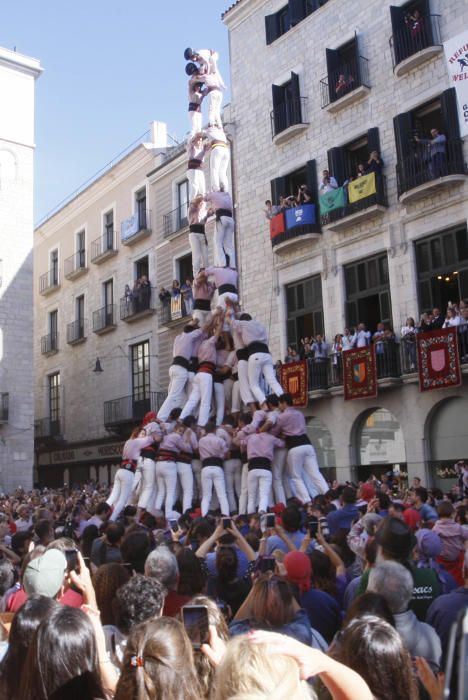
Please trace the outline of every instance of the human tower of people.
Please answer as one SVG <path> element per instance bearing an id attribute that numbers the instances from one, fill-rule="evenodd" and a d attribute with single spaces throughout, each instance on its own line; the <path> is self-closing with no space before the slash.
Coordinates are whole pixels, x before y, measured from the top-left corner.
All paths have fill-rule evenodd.
<path id="1" fill-rule="evenodd" d="M 222 514 L 264 512 L 275 503 L 285 503 L 293 494 L 304 503 L 327 491 L 327 485 L 319 470 L 314 448 L 308 439 L 303 414 L 292 407 L 291 395 L 285 394 L 276 377 L 265 326 L 239 308 L 232 197 L 228 190 L 229 144 L 222 124 L 221 109 L 224 83 L 217 66 L 218 54 L 213 50 L 187 48 L 184 53 L 188 81 L 190 132 L 187 146 L 189 194 L 189 238 L 192 252 L 194 305 L 192 317 L 174 341 L 167 398 L 157 413 L 148 413 L 142 427 L 136 429 L 124 446 L 123 457 L 108 502 L 114 508 L 112 518 L 116 520 L 127 503 L 138 503 L 139 510 L 154 514 L 163 508 L 167 518 L 176 518 L 181 514 L 173 508 L 178 500 L 184 513 L 191 508 L 196 497 L 201 501 L 202 516 L 218 507 Z M 209 264 L 205 222 L 212 215 L 216 218 L 213 263 Z M 210 192 L 206 187 L 202 163 L 210 150 Z M 202 129 L 202 104 L 208 98 L 208 128 Z"/>

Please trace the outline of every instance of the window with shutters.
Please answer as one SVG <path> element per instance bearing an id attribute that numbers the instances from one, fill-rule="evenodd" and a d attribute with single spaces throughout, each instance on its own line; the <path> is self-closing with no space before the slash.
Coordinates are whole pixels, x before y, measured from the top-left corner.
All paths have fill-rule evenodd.
<path id="1" fill-rule="evenodd" d="M 326 49 L 327 74 L 320 82 L 322 108 L 326 108 L 359 88 L 367 88 L 359 93 L 365 94 L 370 86 L 368 68 L 368 60 L 360 55 L 358 35 L 353 39 L 337 49 Z M 361 96 L 356 94 L 356 99 Z"/>
<path id="2" fill-rule="evenodd" d="M 449 303 L 458 303 L 461 299 L 468 299 L 468 233 L 467 226 L 463 225 L 430 236 L 415 242 L 415 251 L 416 269 L 418 284 L 419 313 L 431 312 L 434 307 L 439 308 L 444 315 Z"/>
<path id="3" fill-rule="evenodd" d="M 273 14 L 265 16 L 266 43 L 270 44 L 290 30 L 308 16 L 326 4 L 329 0 L 289 0 L 289 2 Z"/>
<path id="4" fill-rule="evenodd" d="M 388 259 L 385 253 L 344 266 L 344 271 L 346 298 L 346 321 L 349 328 L 354 328 L 360 323 L 365 323 L 368 330 L 375 332 L 378 322 L 391 323 L 391 300 L 388 269 Z"/>
<path id="5" fill-rule="evenodd" d="M 318 211 L 318 198 L 316 160 L 309 160 L 304 166 L 271 181 L 271 200 L 275 208 L 276 215 L 270 221 L 270 236 L 273 249 L 283 242 L 295 240 L 300 236 L 321 233 Z"/>
<path id="6" fill-rule="evenodd" d="M 405 195 L 405 200 L 411 197 L 410 190 L 424 186 L 426 190 L 444 184 L 442 178 L 455 175 L 465 176 L 466 172 L 458 116 L 457 101 L 455 88 L 450 88 L 442 93 L 440 97 L 422 105 L 409 112 L 398 114 L 394 119 L 394 127 L 397 156 L 397 183 L 399 196 Z"/>
<path id="7" fill-rule="evenodd" d="M 273 109 L 271 113 L 271 118 L 272 138 L 284 131 L 295 125 L 305 124 L 303 113 L 305 108 L 305 98 L 300 95 L 299 75 L 291 71 L 291 79 L 281 85 L 272 85 L 272 97 Z"/>
<path id="8" fill-rule="evenodd" d="M 321 275 L 316 275 L 307 279 L 287 285 L 285 289 L 286 295 L 287 327 L 287 345 L 293 345 L 300 353 L 302 346 L 302 340 L 324 333 L 323 309 Z"/>
<path id="9" fill-rule="evenodd" d="M 400 6 L 390 6 L 390 12 L 392 28 L 392 35 L 389 41 L 391 47 L 393 64 L 397 75 L 402 75 L 423 62 L 425 53 L 427 60 L 442 50 L 439 23 L 439 15 L 431 14 L 430 0 L 412 0 Z M 403 62 L 408 64 L 402 69 L 396 68 Z M 408 61 L 409 57 L 417 57 L 414 62 Z M 428 51 L 431 47 L 436 50 Z"/>

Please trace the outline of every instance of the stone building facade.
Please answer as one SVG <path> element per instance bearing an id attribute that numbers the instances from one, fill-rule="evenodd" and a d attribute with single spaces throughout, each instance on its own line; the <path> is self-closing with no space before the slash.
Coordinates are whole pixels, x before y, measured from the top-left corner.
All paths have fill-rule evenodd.
<path id="1" fill-rule="evenodd" d="M 10 492 L 20 485 L 28 490 L 32 485 L 34 454 L 33 433 L 34 410 L 33 393 L 33 259 L 33 182 L 35 82 L 42 72 L 39 60 L 0 47 L 0 305 L 0 490 Z"/>
<path id="2" fill-rule="evenodd" d="M 378 0 L 350 4 L 329 0 L 238 0 L 222 16 L 230 35 L 234 186 L 243 306 L 268 326 L 272 351 L 276 359 L 284 358 L 288 344 L 323 331 L 330 345 L 336 333 L 363 320 L 373 332 L 378 321 L 386 320 L 398 333 L 408 317 L 418 318 L 423 311 L 468 297 L 467 246 L 468 179 L 466 175 L 467 145 L 460 139 L 458 114 L 443 54 L 443 43 L 467 26 L 468 7 L 463 0 L 382 3 Z M 307 417 L 322 467 L 328 467 L 342 479 L 395 467 L 444 487 L 449 483 L 440 475 L 456 461 L 468 456 L 468 442 L 462 416 L 468 405 L 465 378 L 460 388 L 419 393 L 418 376 L 400 344 L 397 370 L 380 372 L 378 399 L 345 402 L 330 359 L 326 378 L 315 376 L 313 362 Z M 341 186 L 373 149 L 379 150 L 385 163 L 376 193 L 356 206 L 345 206 L 320 220 L 318 198 L 323 169 L 328 169 Z M 296 193 L 298 185 L 307 183 L 315 206 L 315 221 L 272 240 L 263 209 L 264 200 Z M 416 139 L 429 136 L 433 127 L 447 137 L 444 170 L 437 173 L 429 149 L 422 150 Z M 422 13 L 421 27 L 415 29 L 408 18 L 416 8 Z"/>

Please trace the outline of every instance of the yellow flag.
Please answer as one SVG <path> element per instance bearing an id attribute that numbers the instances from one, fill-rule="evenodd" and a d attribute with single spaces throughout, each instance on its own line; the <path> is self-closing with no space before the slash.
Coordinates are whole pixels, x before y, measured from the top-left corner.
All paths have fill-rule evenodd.
<path id="1" fill-rule="evenodd" d="M 348 184 L 348 199 L 350 203 L 352 203 L 368 197 L 376 192 L 375 173 L 373 172 L 367 175 L 362 176 L 353 181 Z"/>

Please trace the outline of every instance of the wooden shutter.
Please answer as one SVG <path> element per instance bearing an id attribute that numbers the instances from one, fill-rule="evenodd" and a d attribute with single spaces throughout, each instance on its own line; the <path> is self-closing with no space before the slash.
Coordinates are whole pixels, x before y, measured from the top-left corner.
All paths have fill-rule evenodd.
<path id="1" fill-rule="evenodd" d="M 330 103 L 337 99 L 335 89 L 340 69 L 340 55 L 339 51 L 326 48 L 327 73 L 329 94 Z"/>
<path id="2" fill-rule="evenodd" d="M 394 125 L 395 141 L 397 156 L 397 179 L 398 195 L 406 191 L 410 185 L 411 176 L 409 159 L 412 152 L 411 147 L 411 143 L 413 127 L 413 118 L 411 112 L 398 114 L 393 120 Z"/>
<path id="3" fill-rule="evenodd" d="M 355 65 L 354 68 L 354 75 L 353 73 L 354 81 L 354 87 L 358 87 L 362 85 L 362 80 L 360 60 L 359 42 L 357 33 L 355 31 L 355 36 L 353 45 L 354 53 L 353 61 Z"/>
<path id="4" fill-rule="evenodd" d="M 285 92 L 284 87 L 272 84 L 273 122 L 274 136 L 285 129 Z"/>
<path id="5" fill-rule="evenodd" d="M 286 179 L 284 176 L 276 178 L 271 181 L 271 189 L 272 205 L 279 205 L 279 197 L 286 195 Z"/>
<path id="6" fill-rule="evenodd" d="M 380 154 L 380 146 L 379 131 L 378 127 L 372 127 L 367 132 L 367 143 L 369 154 L 374 150 L 378 151 Z"/>
<path id="7" fill-rule="evenodd" d="M 395 65 L 399 63 L 407 57 L 408 53 L 408 45 L 409 39 L 405 42 L 406 36 L 405 31 L 407 31 L 409 37 L 410 34 L 406 27 L 404 19 L 405 11 L 402 7 L 390 6 L 390 10 L 392 26 L 393 45 Z"/>
<path id="8" fill-rule="evenodd" d="M 432 28 L 431 14 L 430 5 L 430 0 L 419 0 L 419 8 L 421 12 L 423 19 L 424 23 L 423 32 L 423 40 L 425 46 L 434 46 L 434 38 Z"/>
<path id="9" fill-rule="evenodd" d="M 448 140 L 451 139 L 460 139 L 460 132 L 456 91 L 454 87 L 452 87 L 444 91 L 441 95 L 440 102 L 441 100 L 441 107 L 445 130 L 445 134 Z"/>
<path id="10" fill-rule="evenodd" d="M 312 196 L 312 200 L 317 206 L 318 200 L 318 195 L 317 174 L 316 163 L 315 159 L 313 159 L 306 162 L 306 183 L 309 190 Z"/>
<path id="11" fill-rule="evenodd" d="M 302 124 L 302 115 L 300 95 L 300 91 L 299 78 L 298 74 L 291 72 L 290 91 L 291 99 L 289 109 L 289 125 L 298 124 Z"/>
<path id="12" fill-rule="evenodd" d="M 278 38 L 278 23 L 276 13 L 271 15 L 265 15 L 265 22 L 266 42 L 268 46 L 270 44 Z"/>
<path id="13" fill-rule="evenodd" d="M 342 185 L 347 176 L 346 172 L 345 151 L 343 147 L 333 147 L 327 153 L 329 170 L 330 174 L 336 179 L 339 186 Z"/>
<path id="14" fill-rule="evenodd" d="M 300 22 L 305 18 L 305 0 L 289 0 L 289 6 L 290 22 L 291 26 L 294 26 Z"/>

